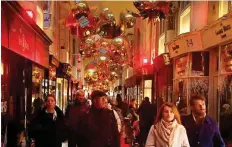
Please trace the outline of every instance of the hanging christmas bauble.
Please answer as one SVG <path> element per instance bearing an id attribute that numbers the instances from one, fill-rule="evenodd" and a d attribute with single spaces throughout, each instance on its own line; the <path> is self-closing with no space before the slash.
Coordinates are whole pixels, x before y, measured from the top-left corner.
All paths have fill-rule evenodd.
<path id="1" fill-rule="evenodd" d="M 77 2 L 73 9 L 72 8 L 73 16 L 74 18 L 78 20 L 82 17 L 87 17 L 90 11 L 89 12 L 89 8 L 88 5 L 84 2 Z"/>

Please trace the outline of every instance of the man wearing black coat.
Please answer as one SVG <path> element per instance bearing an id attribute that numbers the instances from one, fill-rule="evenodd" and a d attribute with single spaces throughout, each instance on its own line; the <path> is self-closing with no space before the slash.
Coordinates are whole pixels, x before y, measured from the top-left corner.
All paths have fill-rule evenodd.
<path id="1" fill-rule="evenodd" d="M 120 147 L 120 139 L 116 120 L 114 115 L 112 111 L 106 108 L 105 109 L 106 95 L 103 91 L 96 90 L 94 91 L 93 91 L 91 95 L 92 101 L 93 102 L 92 107 L 87 115 L 83 117 L 81 124 L 78 131 L 86 138 L 87 138 L 87 143 L 84 147 Z"/>
<path id="2" fill-rule="evenodd" d="M 68 147 L 76 147 L 77 144 L 78 146 L 79 147 L 84 147 L 84 140 L 85 140 L 76 130 L 79 126 L 78 127 L 79 122 L 84 115 L 86 115 L 87 111 L 89 111 L 89 106 L 87 103 L 87 101 L 84 96 L 84 91 L 82 90 L 78 90 L 76 94 L 76 98 L 73 103 L 68 105 L 66 111 L 66 116 L 65 114 L 67 124 L 68 124 L 69 131 L 68 132 Z"/>

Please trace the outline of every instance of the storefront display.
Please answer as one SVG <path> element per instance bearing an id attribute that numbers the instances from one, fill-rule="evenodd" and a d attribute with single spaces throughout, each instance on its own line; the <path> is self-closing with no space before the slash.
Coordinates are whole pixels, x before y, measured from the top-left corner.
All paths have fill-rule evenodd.
<path id="1" fill-rule="evenodd" d="M 32 104 L 36 98 L 41 98 L 43 101 L 45 98 L 45 96 L 47 91 L 45 91 L 46 87 L 48 86 L 48 82 L 46 78 L 45 80 L 44 72 L 44 69 L 41 68 L 33 64 L 32 67 Z"/>
<path id="2" fill-rule="evenodd" d="M 152 80 L 144 80 L 144 95 L 143 93 L 144 97 L 148 97 L 150 102 L 153 100 L 151 100 L 152 98 Z"/>
<path id="3" fill-rule="evenodd" d="M 69 98 L 71 94 L 70 90 L 71 88 L 70 84 L 71 82 L 71 66 L 69 64 L 65 63 L 60 63 L 59 66 L 56 71 L 57 76 L 56 81 L 56 91 L 57 105 L 65 112 L 69 99 L 70 100 Z"/>
<path id="4" fill-rule="evenodd" d="M 176 104 L 181 114 L 186 114 L 190 113 L 190 109 L 188 104 L 189 100 L 192 95 L 201 95 L 205 97 L 206 99 L 206 104 L 208 107 L 208 100 L 209 80 L 209 53 L 207 52 L 190 52 L 183 56 L 175 59 L 174 58 L 175 62 L 174 68 L 175 66 L 174 83 L 174 91 L 173 95 L 174 97 L 174 101 Z"/>
<path id="5" fill-rule="evenodd" d="M 220 116 L 227 111 L 231 111 L 232 101 L 232 43 L 225 45 L 221 47 L 220 58 L 220 65 L 219 82 L 219 99 L 220 105 L 219 107 L 220 109 L 219 114 L 220 112 Z M 230 106 L 228 110 L 224 107 L 229 106 Z"/>

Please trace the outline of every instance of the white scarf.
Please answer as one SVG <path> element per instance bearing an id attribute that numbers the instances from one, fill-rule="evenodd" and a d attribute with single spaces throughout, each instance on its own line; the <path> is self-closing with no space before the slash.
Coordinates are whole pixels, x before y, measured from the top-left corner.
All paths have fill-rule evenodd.
<path id="1" fill-rule="evenodd" d="M 168 146 L 168 147 L 172 146 L 173 143 L 174 133 L 178 123 L 177 124 L 176 118 L 174 121 L 170 122 L 165 122 L 162 118 L 160 122 L 159 122 L 155 125 L 156 129 L 155 135 L 156 133 L 157 141 L 158 139 L 160 143 L 163 144 L 162 147 L 164 146 Z"/>
<path id="2" fill-rule="evenodd" d="M 57 113 L 54 109 L 53 116 L 53 121 L 55 121 L 57 117 Z M 46 108 L 45 112 L 48 113 L 49 113 Z"/>

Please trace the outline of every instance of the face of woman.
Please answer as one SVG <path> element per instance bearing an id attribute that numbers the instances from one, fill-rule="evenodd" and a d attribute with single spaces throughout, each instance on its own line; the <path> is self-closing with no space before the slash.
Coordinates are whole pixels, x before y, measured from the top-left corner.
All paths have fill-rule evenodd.
<path id="1" fill-rule="evenodd" d="M 56 102 L 54 98 L 52 97 L 48 97 L 48 100 L 47 98 L 46 104 L 47 108 L 52 109 L 56 108 L 55 107 Z"/>
<path id="2" fill-rule="evenodd" d="M 174 119 L 174 115 L 173 111 L 170 107 L 166 106 L 165 106 L 163 110 L 163 112 L 162 117 L 164 121 L 169 122 L 173 121 Z"/>

